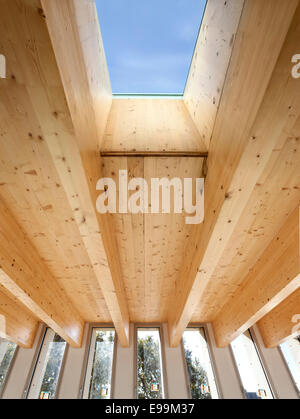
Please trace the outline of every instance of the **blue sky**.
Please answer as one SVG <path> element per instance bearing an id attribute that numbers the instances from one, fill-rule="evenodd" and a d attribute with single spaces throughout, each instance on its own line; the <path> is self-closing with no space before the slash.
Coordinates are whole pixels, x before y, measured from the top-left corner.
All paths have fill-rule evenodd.
<path id="1" fill-rule="evenodd" d="M 183 93 L 184 87 L 203 14 L 205 7 L 206 0 L 96 0 L 97 7 L 110 75 L 113 93 Z"/>

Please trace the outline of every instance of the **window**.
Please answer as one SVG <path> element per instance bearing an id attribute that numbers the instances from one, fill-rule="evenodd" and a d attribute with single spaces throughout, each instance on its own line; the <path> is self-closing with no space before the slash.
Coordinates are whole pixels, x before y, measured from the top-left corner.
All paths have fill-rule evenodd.
<path id="1" fill-rule="evenodd" d="M 56 395 L 61 369 L 66 348 L 66 343 L 62 338 L 49 328 L 46 329 L 46 330 L 41 348 L 31 381 L 28 396 L 29 399 L 54 399 Z"/>
<path id="2" fill-rule="evenodd" d="M 219 397 L 214 375 L 204 328 L 200 327 L 201 328 L 188 328 L 183 335 L 183 345 L 189 381 L 190 391 L 192 399 L 218 399 Z"/>
<path id="3" fill-rule="evenodd" d="M 244 390 L 245 395 L 247 399 L 273 399 L 273 395 L 265 372 L 250 331 L 247 331 L 232 342 L 231 346 L 234 356 Z"/>
<path id="4" fill-rule="evenodd" d="M 139 94 L 162 94 L 183 93 L 195 45 L 206 4 L 206 0 L 140 0 L 96 0 L 97 7 L 110 76 L 113 93 L 122 94 L 134 93 Z"/>
<path id="5" fill-rule="evenodd" d="M 15 353 L 17 348 L 17 345 L 6 340 L 0 337 L 0 394 L 4 387 L 4 384 L 11 364 Z"/>
<path id="6" fill-rule="evenodd" d="M 298 390 L 300 393 L 300 335 L 297 337 L 291 338 L 279 346 L 284 357 L 291 374 Z"/>
<path id="7" fill-rule="evenodd" d="M 158 328 L 137 328 L 137 384 L 137 395 L 138 399 L 160 399 L 164 398 L 164 386 L 163 377 L 162 356 L 161 352 L 160 329 Z"/>
<path id="8" fill-rule="evenodd" d="M 91 341 L 84 387 L 83 398 L 86 399 L 110 399 L 112 396 L 112 378 L 114 354 L 115 332 L 113 328 L 92 328 L 92 334 Z"/>

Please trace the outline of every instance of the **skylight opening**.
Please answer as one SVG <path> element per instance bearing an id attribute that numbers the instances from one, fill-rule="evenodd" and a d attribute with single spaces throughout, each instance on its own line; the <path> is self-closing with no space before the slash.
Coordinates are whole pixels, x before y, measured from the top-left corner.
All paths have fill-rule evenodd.
<path id="1" fill-rule="evenodd" d="M 177 97 L 183 94 L 206 5 L 206 0 L 95 0 L 97 8 L 113 92 L 114 95 L 159 96 L 171 95 Z"/>

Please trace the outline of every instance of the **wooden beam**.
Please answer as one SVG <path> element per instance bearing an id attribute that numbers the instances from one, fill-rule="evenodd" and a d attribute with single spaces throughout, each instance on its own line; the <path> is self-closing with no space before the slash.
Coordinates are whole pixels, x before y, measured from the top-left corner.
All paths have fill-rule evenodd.
<path id="1" fill-rule="evenodd" d="M 300 287 L 297 291 L 296 291 L 264 317 L 258 322 L 258 327 L 264 343 L 267 348 L 272 348 L 277 346 L 284 342 L 287 339 L 291 337 L 300 335 L 300 329 L 299 325 L 300 315 Z"/>
<path id="2" fill-rule="evenodd" d="M 62 141 L 68 135 L 75 136 L 55 58 L 44 18 L 38 10 L 40 2 L 30 3 L 28 1 L 10 2 L 0 0 L 0 50 L 6 55 L 7 69 L 7 78 L 0 81 L 0 195 L 31 242 L 59 284 L 65 291 L 77 311 L 85 322 L 94 322 L 111 323 L 111 318 L 90 260 L 88 256 L 70 205 L 44 138 L 44 134 L 58 136 Z"/>
<path id="3" fill-rule="evenodd" d="M 219 347 L 224 347 L 230 344 L 232 341 L 258 321 L 300 287 L 300 211 L 298 207 L 291 215 L 279 232 L 247 275 L 241 286 L 228 302 L 213 323 L 216 342 Z"/>
<path id="4" fill-rule="evenodd" d="M 99 152 L 100 146 L 112 100 L 107 69 L 95 4 L 87 0 L 42 0 L 43 12 L 46 16 L 46 20 L 64 88 L 69 109 L 74 127 L 75 135 L 66 135 L 62 138 L 54 135 L 54 129 L 45 133 L 45 139 L 72 209 L 82 237 L 120 341 L 123 346 L 129 346 L 129 317 L 118 248 L 114 231 L 109 214 L 103 215 L 98 214 L 96 210 L 96 183 L 102 177 L 101 160 Z"/>
<path id="5" fill-rule="evenodd" d="M 38 320 L 23 306 L 11 295 L 2 289 L 0 289 L 0 337 L 1 337 L 15 343 L 20 346 L 26 348 L 31 348 L 34 342 L 38 326 Z"/>
<path id="6" fill-rule="evenodd" d="M 221 311 L 244 281 L 246 276 L 275 236 L 277 235 L 280 227 L 284 225 L 295 208 L 299 206 L 300 198 L 300 143 L 298 137 L 300 130 L 300 118 L 298 118 L 292 128 L 285 131 L 286 139 L 282 147 L 274 148 L 269 162 L 259 179 L 249 200 L 213 274 L 205 293 L 194 311 L 191 322 L 213 322 Z M 291 120 L 294 119 L 291 112 Z"/>
<path id="7" fill-rule="evenodd" d="M 115 152 L 109 151 L 101 151 L 100 154 L 103 157 L 142 157 L 140 158 L 147 157 L 193 157 L 198 158 L 200 157 L 207 158 L 208 153 L 206 152 L 179 152 L 181 151 L 175 152 L 177 151 L 171 152 L 157 151 L 149 152 L 121 151 L 120 152 L 116 151 Z"/>
<path id="8" fill-rule="evenodd" d="M 34 314 L 38 318 L 44 322 L 63 338 L 72 346 L 80 348 L 82 339 L 84 322 L 73 308 L 65 294 L 51 274 L 47 267 L 41 259 L 37 252 L 19 226 L 10 212 L 0 199 L 0 284 L 5 288 Z"/>
<path id="9" fill-rule="evenodd" d="M 203 142 L 208 150 L 209 149 L 211 138 L 229 64 L 240 19 L 244 4 L 244 0 L 229 0 L 225 1 L 215 0 L 208 0 L 192 61 L 184 93 L 184 102 L 197 128 Z"/>
<path id="10" fill-rule="evenodd" d="M 284 2 L 277 0 L 246 0 L 230 64 L 211 142 L 207 164 L 208 168 L 205 192 L 205 216 L 204 223 L 196 227 L 185 252 L 184 264 L 181 271 L 181 277 L 170 303 L 169 323 L 170 342 L 172 346 L 178 345 L 185 329 L 210 280 L 215 269 L 257 182 L 268 162 L 274 147 L 286 140 L 286 128 L 293 124 L 298 114 L 299 100 L 297 80 L 291 77 L 290 58 L 295 52 L 300 34 L 299 21 L 300 15 L 299 0 Z M 291 103 L 296 105 L 291 111 Z M 278 28 L 277 32 L 269 28 Z M 293 116 L 295 108 L 297 115 Z"/>

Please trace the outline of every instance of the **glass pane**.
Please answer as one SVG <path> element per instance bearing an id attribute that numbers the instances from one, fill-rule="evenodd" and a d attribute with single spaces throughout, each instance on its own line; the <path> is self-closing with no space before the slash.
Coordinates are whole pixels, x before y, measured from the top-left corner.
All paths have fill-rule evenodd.
<path id="1" fill-rule="evenodd" d="M 94 328 L 92 331 L 91 341 L 87 367 L 85 382 L 83 396 L 84 399 L 110 399 L 112 394 L 112 373 L 114 352 L 115 336 L 115 331 L 111 328 Z"/>
<path id="2" fill-rule="evenodd" d="M 17 345 L 6 340 L 2 338 L 0 338 L 0 393 L 2 389 L 13 358 L 17 347 Z"/>
<path id="3" fill-rule="evenodd" d="M 54 399 L 59 378 L 62 364 L 66 347 L 66 342 L 58 335 L 54 333 L 51 329 L 47 329 L 37 364 L 34 372 L 30 389 L 28 396 L 29 398 L 40 399 Z"/>
<path id="4" fill-rule="evenodd" d="M 53 340 L 50 344 L 48 350 L 45 363 L 46 366 L 40 390 L 40 399 L 54 399 L 56 387 L 57 385 L 66 345 L 66 342 L 56 334 Z"/>
<path id="5" fill-rule="evenodd" d="M 251 335 L 249 331 L 247 331 L 232 342 L 231 345 L 237 366 L 244 389 L 245 394 L 247 399 L 274 399 L 264 370 Z"/>
<path id="6" fill-rule="evenodd" d="M 139 328 L 137 331 L 137 391 L 138 399 L 160 399 L 164 398 L 161 349 L 159 328 Z"/>
<path id="7" fill-rule="evenodd" d="M 111 395 L 111 385 L 112 373 L 113 359 L 114 347 L 115 331 L 111 330 L 95 330 L 96 336 L 94 350 L 94 354 L 92 371 L 90 384 L 89 397 L 91 399 L 110 399 Z"/>
<path id="8" fill-rule="evenodd" d="M 183 340 L 184 350 L 188 374 L 189 378 L 191 395 L 192 399 L 219 399 L 217 388 L 213 371 L 204 329 L 202 328 L 188 328 L 183 335 Z"/>
<path id="9" fill-rule="evenodd" d="M 286 361 L 291 374 L 297 387 L 299 392 L 300 392 L 300 334 L 298 337 L 292 338 L 280 345 L 281 350 Z"/>
<path id="10" fill-rule="evenodd" d="M 144 93 L 153 94 L 158 93 L 162 94 L 183 93 L 195 45 L 207 0 L 164 0 L 96 0 L 97 7 L 110 76 L 113 93 Z"/>

